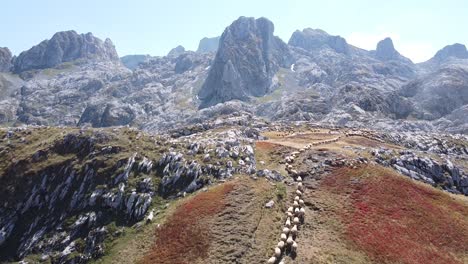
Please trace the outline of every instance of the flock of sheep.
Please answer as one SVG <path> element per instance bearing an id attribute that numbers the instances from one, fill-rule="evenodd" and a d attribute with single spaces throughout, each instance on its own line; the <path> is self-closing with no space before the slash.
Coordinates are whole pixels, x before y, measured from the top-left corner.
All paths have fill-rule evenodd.
<path id="1" fill-rule="evenodd" d="M 296 241 L 295 241 L 298 234 L 299 225 L 304 223 L 305 213 L 305 206 L 304 201 L 302 198 L 304 189 L 302 179 L 292 168 L 291 164 L 299 153 L 305 151 L 302 148 L 300 152 L 295 151 L 285 158 L 286 166 L 286 171 L 294 177 L 297 184 L 297 189 L 295 193 L 296 195 L 293 202 L 293 206 L 289 207 L 286 212 L 287 218 L 280 237 L 280 240 L 274 250 L 274 255 L 266 262 L 269 264 L 274 264 L 280 261 L 279 264 L 284 264 L 284 262 L 280 260 L 283 254 L 288 254 L 293 255 L 297 254 L 297 249 L 298 245 Z"/>

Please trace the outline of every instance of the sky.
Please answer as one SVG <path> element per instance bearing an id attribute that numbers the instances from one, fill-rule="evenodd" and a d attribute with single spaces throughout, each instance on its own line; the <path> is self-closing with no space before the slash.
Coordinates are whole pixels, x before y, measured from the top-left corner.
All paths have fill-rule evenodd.
<path id="1" fill-rule="evenodd" d="M 7 47 L 16 55 L 45 39 L 49 39 L 55 32 L 73 29 L 79 33 L 91 32 L 100 39 L 111 38 L 120 56 L 136 54 L 164 55 L 174 47 L 181 45 L 190 50 L 196 50 L 200 38 L 221 35 L 224 29 L 240 16 L 265 17 L 271 20 L 275 25 L 275 34 L 287 42 L 294 30 L 306 28 L 320 28 L 333 35 L 341 35 L 351 44 L 368 50 L 375 49 L 377 42 L 386 37 L 391 37 L 397 50 L 402 54 L 416 62 L 421 62 L 429 59 L 440 49 L 447 45 L 455 43 L 468 44 L 468 0 L 446 0 L 442 1 L 426 0 L 347 0 L 237 0 L 233 1 L 213 0 L 165 0 L 77 0 L 73 1 L 57 0 L 3 0 L 0 28 L 0 47 Z"/>

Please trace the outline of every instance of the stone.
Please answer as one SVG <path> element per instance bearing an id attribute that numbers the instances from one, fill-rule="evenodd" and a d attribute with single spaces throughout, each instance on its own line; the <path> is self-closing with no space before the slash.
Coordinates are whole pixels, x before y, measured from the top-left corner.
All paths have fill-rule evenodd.
<path id="1" fill-rule="evenodd" d="M 10 50 L 8 48 L 4 47 L 0 47 L 0 72 L 8 72 L 11 70 L 12 66 L 12 54 Z"/>
<path id="2" fill-rule="evenodd" d="M 218 49 L 220 38 L 220 36 L 217 37 L 209 38 L 206 37 L 200 40 L 197 50 L 198 53 L 215 53 Z"/>

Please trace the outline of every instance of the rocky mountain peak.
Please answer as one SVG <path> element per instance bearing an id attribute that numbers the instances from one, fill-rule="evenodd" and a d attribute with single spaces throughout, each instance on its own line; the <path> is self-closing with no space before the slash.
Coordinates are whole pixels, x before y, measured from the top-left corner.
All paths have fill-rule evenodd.
<path id="1" fill-rule="evenodd" d="M 377 47 L 375 53 L 375 57 L 380 60 L 384 61 L 397 60 L 403 61 L 410 62 L 410 60 L 400 54 L 395 48 L 393 42 L 391 38 L 388 37 L 378 42 Z"/>
<path id="2" fill-rule="evenodd" d="M 322 49 L 327 47 L 332 49 L 338 53 L 349 54 L 350 50 L 349 46 L 345 39 L 339 36 L 334 36 L 330 35 L 326 32 L 320 29 L 307 28 L 301 31 L 296 30 L 292 35 L 288 43 L 289 45 L 305 49 L 305 50 L 312 51 Z"/>
<path id="3" fill-rule="evenodd" d="M 255 18 L 241 17 L 226 28 L 219 41 L 219 48 L 211 68 L 208 76 L 199 93 L 199 97 L 202 102 L 200 108 L 211 106 L 221 102 L 225 102 L 233 99 L 246 100 L 251 96 L 262 96 L 272 91 L 272 79 L 280 67 L 288 67 L 292 61 L 292 57 L 286 44 L 280 39 L 273 35 L 274 30 L 274 26 L 272 22 L 265 18 Z"/>
<path id="4" fill-rule="evenodd" d="M 53 67 L 64 62 L 67 62 L 82 58 L 88 58 L 113 61 L 119 61 L 119 57 L 111 40 L 107 38 L 104 42 L 98 38 L 94 37 L 92 33 L 80 34 L 76 33 L 73 29 L 69 31 L 56 32 L 50 40 L 45 40 L 28 50 L 21 53 L 14 61 L 14 68 L 15 72 L 22 72 L 26 70 L 48 68 Z"/>
<path id="5" fill-rule="evenodd" d="M 12 60 L 12 54 L 10 50 L 8 48 L 4 47 L 5 48 L 0 47 L 0 72 L 9 72 L 12 66 L 11 62 Z"/>
<path id="6" fill-rule="evenodd" d="M 378 42 L 376 52 L 376 57 L 383 60 L 389 60 L 397 58 L 400 54 L 395 50 L 392 39 L 388 37 Z"/>
<path id="7" fill-rule="evenodd" d="M 456 43 L 452 45 L 449 45 L 438 51 L 434 57 L 431 60 L 438 62 L 442 62 L 445 61 L 450 58 L 467 59 L 468 57 L 468 52 L 465 45 L 457 43 Z"/>
<path id="8" fill-rule="evenodd" d="M 220 36 L 211 38 L 204 37 L 204 38 L 200 40 L 197 52 L 201 53 L 210 52 L 216 52 L 218 49 L 220 38 Z"/>
<path id="9" fill-rule="evenodd" d="M 178 45 L 178 46 L 170 50 L 170 51 L 167 56 L 177 57 L 182 54 L 186 51 L 184 47 L 180 45 Z"/>

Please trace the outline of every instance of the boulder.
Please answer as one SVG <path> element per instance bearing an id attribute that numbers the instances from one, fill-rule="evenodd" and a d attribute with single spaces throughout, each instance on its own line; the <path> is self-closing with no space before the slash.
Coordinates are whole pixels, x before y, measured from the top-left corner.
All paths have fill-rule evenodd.
<path id="1" fill-rule="evenodd" d="M 4 47 L 5 48 L 0 47 L 0 72 L 8 72 L 11 70 L 12 66 L 12 54 L 8 48 Z"/>

